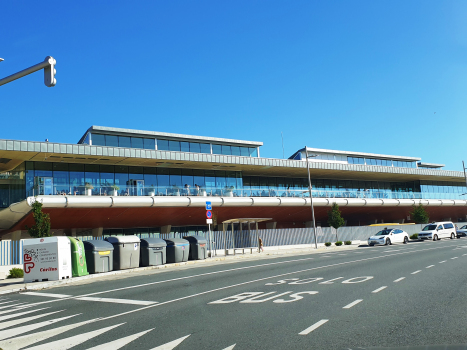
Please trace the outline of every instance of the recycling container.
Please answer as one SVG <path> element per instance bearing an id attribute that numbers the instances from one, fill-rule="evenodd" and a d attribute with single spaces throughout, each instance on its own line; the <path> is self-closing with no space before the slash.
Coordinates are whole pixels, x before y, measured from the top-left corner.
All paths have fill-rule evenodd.
<path id="1" fill-rule="evenodd" d="M 182 237 L 186 240 L 189 241 L 190 246 L 189 255 L 189 260 L 202 260 L 206 259 L 207 255 L 207 240 L 202 236 L 194 235 L 196 236 L 190 236 Z"/>
<path id="2" fill-rule="evenodd" d="M 45 281 L 49 281 L 65 279 L 72 277 L 71 248 L 70 240 L 64 236 L 48 237 L 25 240 L 23 244 L 23 260 L 24 282 Z"/>
<path id="3" fill-rule="evenodd" d="M 88 275 L 85 253 L 83 242 L 78 239 L 72 237 L 68 237 L 70 241 L 71 245 L 71 252 L 72 272 L 72 276 L 75 277 Z"/>
<path id="4" fill-rule="evenodd" d="M 118 270 L 139 267 L 140 257 L 140 239 L 136 236 L 111 236 L 104 239 L 114 246 L 113 263 L 113 269 Z"/>
<path id="5" fill-rule="evenodd" d="M 167 243 L 163 239 L 157 238 L 145 238 L 141 240 L 141 244 L 140 251 L 141 249 L 140 262 L 140 266 L 150 266 L 161 265 L 166 263 L 166 249 Z"/>
<path id="6" fill-rule="evenodd" d="M 188 259 L 190 247 L 188 240 L 177 238 L 172 238 L 170 239 L 165 239 L 167 244 L 166 251 L 166 257 L 167 263 L 171 263 L 186 262 Z"/>
<path id="7" fill-rule="evenodd" d="M 92 274 L 113 271 L 113 254 L 114 248 L 112 244 L 103 240 L 90 240 L 83 242 L 88 270 Z"/>

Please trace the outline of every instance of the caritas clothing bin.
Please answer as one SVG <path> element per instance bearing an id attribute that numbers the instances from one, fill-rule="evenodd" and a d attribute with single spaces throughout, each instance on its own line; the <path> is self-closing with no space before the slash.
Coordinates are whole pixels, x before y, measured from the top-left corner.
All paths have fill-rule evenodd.
<path id="1" fill-rule="evenodd" d="M 84 246 L 87 265 L 89 274 L 108 272 L 113 270 L 113 254 L 114 248 L 112 244 L 108 242 L 101 240 L 91 240 L 83 242 Z"/>
<path id="2" fill-rule="evenodd" d="M 68 237 L 59 237 L 48 237 L 32 239 L 26 239 L 23 244 L 23 256 L 24 282 L 45 281 L 51 281 L 72 278 L 71 245 Z"/>
<path id="3" fill-rule="evenodd" d="M 190 247 L 188 240 L 176 238 L 172 238 L 170 239 L 164 239 L 167 243 L 166 253 L 167 257 L 167 263 L 171 263 L 186 262 L 188 259 Z"/>
<path id="4" fill-rule="evenodd" d="M 140 239 L 136 236 L 110 236 L 104 240 L 106 240 L 114 246 L 113 263 L 113 270 L 119 270 L 139 267 L 140 257 Z"/>
<path id="5" fill-rule="evenodd" d="M 185 239 L 190 242 L 189 260 L 202 260 L 206 259 L 207 255 L 207 240 L 202 236 L 194 235 L 196 236 L 190 236 L 182 237 Z"/>
<path id="6" fill-rule="evenodd" d="M 150 266 L 161 265 L 166 263 L 166 249 L 167 243 L 163 239 L 157 238 L 145 238 L 141 240 L 141 253 L 140 266 Z"/>

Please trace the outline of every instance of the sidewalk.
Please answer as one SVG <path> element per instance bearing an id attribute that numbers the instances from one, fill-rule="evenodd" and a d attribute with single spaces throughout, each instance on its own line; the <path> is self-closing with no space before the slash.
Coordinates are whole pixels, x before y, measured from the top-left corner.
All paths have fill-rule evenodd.
<path id="1" fill-rule="evenodd" d="M 300 247 L 294 246 L 290 248 L 286 246 L 278 247 L 265 247 L 263 253 L 254 252 L 250 254 L 249 250 L 245 249 L 245 254 L 241 254 L 223 256 L 224 251 L 217 251 L 217 253 L 222 252 L 222 255 L 218 255 L 204 260 L 192 260 L 185 262 L 145 267 L 141 267 L 132 269 L 120 270 L 96 274 L 90 274 L 86 276 L 70 278 L 65 280 L 38 282 L 28 283 L 24 283 L 22 278 L 18 279 L 10 279 L 0 280 L 0 295 L 19 292 L 29 290 L 38 290 L 87 281 L 92 283 L 92 281 L 100 281 L 112 276 L 128 275 L 128 277 L 135 273 L 145 271 L 172 268 L 189 265 L 207 264 L 224 261 L 247 260 L 255 260 L 269 258 L 272 256 L 280 256 L 328 253 L 328 252 L 355 249 L 363 242 L 355 241 L 349 246 L 344 245 L 339 247 L 335 246 L 325 247 L 324 244 L 318 244 L 318 250 L 308 244 L 307 247 Z"/>

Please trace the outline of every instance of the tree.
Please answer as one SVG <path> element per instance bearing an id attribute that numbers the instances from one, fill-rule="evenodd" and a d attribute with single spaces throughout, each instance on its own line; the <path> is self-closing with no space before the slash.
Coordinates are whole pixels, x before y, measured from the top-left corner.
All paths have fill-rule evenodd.
<path id="1" fill-rule="evenodd" d="M 414 205 L 412 206 L 412 210 L 410 214 L 415 222 L 415 223 L 420 224 L 425 224 L 429 222 L 429 216 L 424 206 L 420 203 L 419 202 L 418 206 Z"/>
<path id="2" fill-rule="evenodd" d="M 31 237 L 36 238 L 49 237 L 53 235 L 50 232 L 51 225 L 50 220 L 50 216 L 42 211 L 43 204 L 37 200 L 32 203 L 32 207 L 33 217 L 35 224 L 31 227 L 26 226 L 27 231 Z"/>
<path id="3" fill-rule="evenodd" d="M 342 226 L 344 226 L 345 222 L 341 215 L 341 212 L 337 203 L 333 203 L 331 208 L 328 212 L 328 224 L 332 227 L 336 229 L 336 240 L 338 240 L 337 230 Z"/>

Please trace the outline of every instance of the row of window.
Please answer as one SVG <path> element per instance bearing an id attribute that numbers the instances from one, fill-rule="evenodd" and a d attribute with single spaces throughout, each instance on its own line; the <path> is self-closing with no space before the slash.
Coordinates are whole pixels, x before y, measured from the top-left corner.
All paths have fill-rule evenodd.
<path id="1" fill-rule="evenodd" d="M 347 157 L 347 160 L 349 164 L 369 165 L 386 166 L 401 167 L 411 168 L 415 168 L 417 167 L 415 162 L 398 161 L 394 160 L 382 159 L 371 158 L 355 157 Z"/>
<path id="2" fill-rule="evenodd" d="M 92 133 L 92 144 L 95 145 L 117 147 L 136 148 L 156 150 L 162 150 L 198 153 L 228 155 L 238 156 L 257 157 L 257 148 L 214 144 L 206 143 L 188 142 L 149 138 L 133 137 L 100 134 Z"/>

